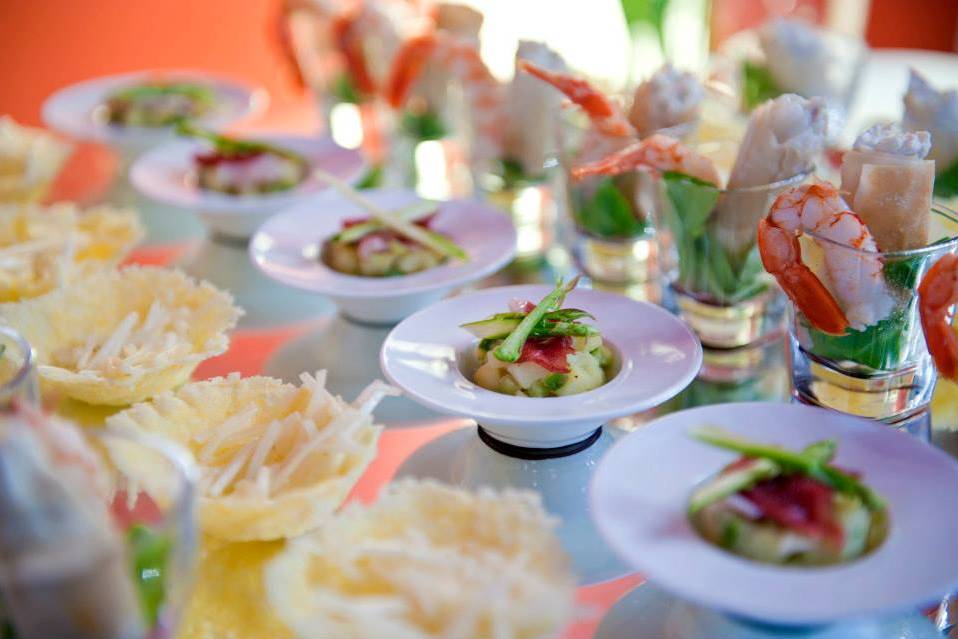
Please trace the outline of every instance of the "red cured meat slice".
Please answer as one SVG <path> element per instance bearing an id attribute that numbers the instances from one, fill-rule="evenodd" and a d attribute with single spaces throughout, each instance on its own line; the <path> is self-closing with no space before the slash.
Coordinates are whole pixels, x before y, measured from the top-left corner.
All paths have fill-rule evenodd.
<path id="1" fill-rule="evenodd" d="M 241 163 L 249 161 L 264 155 L 266 151 L 247 151 L 239 153 L 224 154 L 215 151 L 196 154 L 194 157 L 196 164 L 203 167 L 212 167 L 226 163 Z"/>
<path id="2" fill-rule="evenodd" d="M 806 475 L 793 474 L 773 478 L 762 482 L 750 489 L 742 491 L 741 495 L 755 505 L 762 513 L 764 517 L 790 530 L 819 539 L 825 539 L 841 545 L 843 535 L 842 530 L 835 518 L 832 488 Z"/>
<path id="3" fill-rule="evenodd" d="M 518 360 L 519 363 L 528 362 L 533 362 L 552 372 L 567 373 L 571 370 L 566 357 L 574 352 L 572 337 L 567 336 L 555 336 L 557 337 L 535 338 L 527 339 Z"/>

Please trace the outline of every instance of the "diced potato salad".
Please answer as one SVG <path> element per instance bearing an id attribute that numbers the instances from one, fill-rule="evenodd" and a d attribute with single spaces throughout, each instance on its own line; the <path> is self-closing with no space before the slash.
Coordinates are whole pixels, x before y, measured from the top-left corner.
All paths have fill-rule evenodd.
<path id="1" fill-rule="evenodd" d="M 578 321 L 584 318 L 595 318 L 581 309 L 561 309 L 566 294 L 577 284 L 575 279 L 567 287 L 561 283 L 537 305 L 527 302 L 517 311 L 497 314 L 480 321 L 467 323 L 462 326 L 479 338 L 475 353 L 479 366 L 474 375 L 474 382 L 484 388 L 505 394 L 530 397 L 553 397 L 577 394 L 595 389 L 608 381 L 613 361 L 612 352 L 594 326 Z"/>
<path id="2" fill-rule="evenodd" d="M 835 441 L 815 442 L 799 453 L 739 439 L 735 436 L 709 429 L 696 434 L 704 442 L 744 455 L 693 491 L 689 506 L 689 516 L 694 527 L 708 541 L 732 553 L 757 561 L 782 565 L 806 566 L 836 564 L 857 559 L 881 544 L 887 531 L 887 514 L 884 502 L 853 474 L 830 465 L 836 449 Z"/>

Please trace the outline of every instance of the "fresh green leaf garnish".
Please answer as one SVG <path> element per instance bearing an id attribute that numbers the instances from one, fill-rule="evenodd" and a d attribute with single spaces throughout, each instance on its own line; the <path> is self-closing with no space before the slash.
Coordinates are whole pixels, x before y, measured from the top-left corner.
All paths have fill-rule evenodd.
<path id="1" fill-rule="evenodd" d="M 439 116 L 431 111 L 426 111 L 420 114 L 414 113 L 410 111 L 405 111 L 402 116 L 401 120 L 400 127 L 404 134 L 416 141 L 438 140 L 446 136 L 448 133 Z"/>
<path id="2" fill-rule="evenodd" d="M 949 198 L 958 196 L 958 162 L 956 162 L 935 177 L 934 188 L 934 196 L 941 198 Z"/>
<path id="3" fill-rule="evenodd" d="M 630 238 L 643 234 L 647 229 L 646 224 L 640 220 L 630 200 L 619 188 L 620 183 L 628 193 L 628 185 L 633 176 L 624 175 L 622 176 L 611 176 L 603 178 L 588 201 L 582 202 L 575 212 L 575 216 L 579 225 L 590 234 L 604 238 Z"/>
<path id="4" fill-rule="evenodd" d="M 549 311 L 560 309 L 565 296 L 578 284 L 579 277 L 576 277 L 567 284 L 560 279 L 553 290 L 537 304 L 535 308 L 524 317 L 519 324 L 497 348 L 493 353 L 498 360 L 506 362 L 516 362 L 519 358 L 524 344 L 536 326 Z"/>
<path id="5" fill-rule="evenodd" d="M 165 599 L 167 565 L 172 544 L 171 539 L 166 535 L 159 533 L 144 525 L 134 524 L 127 532 L 134 582 L 138 592 L 142 611 L 149 626 L 155 625 L 158 618 L 160 609 Z"/>
<path id="6" fill-rule="evenodd" d="M 712 445 L 739 453 L 747 457 L 771 460 L 781 466 L 785 472 L 800 473 L 813 478 L 831 487 L 837 491 L 857 496 L 870 510 L 882 510 L 885 506 L 884 501 L 867 486 L 856 478 L 842 470 L 828 464 L 823 458 L 823 454 L 828 448 L 836 446 L 832 441 L 819 442 L 801 452 L 796 452 L 770 445 L 749 441 L 717 428 L 702 428 L 692 433 L 695 438 Z"/>
<path id="7" fill-rule="evenodd" d="M 742 95 L 746 111 L 750 111 L 767 100 L 776 98 L 784 93 L 778 86 L 769 70 L 765 67 L 746 60 L 743 65 L 743 78 Z"/>
<path id="8" fill-rule="evenodd" d="M 850 361 L 874 370 L 893 370 L 898 368 L 907 346 L 908 337 L 917 327 L 909 325 L 909 308 L 913 301 L 894 310 L 884 319 L 862 330 L 848 329 L 844 335 L 829 335 L 809 326 L 808 332 L 812 345 L 810 351 L 817 356 L 835 361 Z"/>

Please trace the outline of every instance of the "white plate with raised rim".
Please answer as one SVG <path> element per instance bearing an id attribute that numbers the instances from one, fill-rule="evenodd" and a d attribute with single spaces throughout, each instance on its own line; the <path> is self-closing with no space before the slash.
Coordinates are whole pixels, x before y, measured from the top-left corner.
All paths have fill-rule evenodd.
<path id="1" fill-rule="evenodd" d="M 218 128 L 262 110 L 268 102 L 268 96 L 264 89 L 256 89 L 234 80 L 197 70 L 153 70 L 111 75 L 83 81 L 58 90 L 46 99 L 42 108 L 42 118 L 47 126 L 78 139 L 104 143 L 132 151 L 143 150 L 172 137 L 171 127 L 116 126 L 98 118 L 98 111 L 114 91 L 149 81 L 188 81 L 212 87 L 216 94 L 216 103 L 209 113 L 195 119 L 199 125 Z"/>
<path id="2" fill-rule="evenodd" d="M 450 260 L 439 266 L 409 275 L 389 277 L 367 277 L 344 274 L 331 269 L 319 258 L 323 241 L 341 230 L 344 219 L 368 217 L 367 213 L 352 202 L 335 193 L 327 192 L 274 216 L 257 231 L 250 244 L 250 254 L 255 264 L 268 276 L 288 285 L 326 295 L 337 303 L 344 314 L 353 319 L 374 323 L 393 323 L 440 299 L 453 289 L 492 274 L 510 262 L 516 252 L 516 232 L 508 215 L 489 205 L 475 200 L 451 200 L 440 203 L 430 228 L 449 237 L 468 253 L 469 261 Z M 406 190 L 378 189 L 363 192 L 363 196 L 382 208 L 396 210 L 421 199 L 414 192 Z"/>
<path id="3" fill-rule="evenodd" d="M 507 311 L 510 299 L 517 298 L 539 302 L 552 288 L 542 285 L 521 285 L 489 289 L 449 299 L 414 314 L 395 327 L 386 339 L 381 350 L 381 366 L 386 377 L 415 401 L 440 412 L 475 419 L 484 429 L 506 443 L 526 447 L 541 448 L 560 447 L 583 440 L 606 421 L 654 407 L 680 392 L 694 379 L 702 363 L 702 346 L 686 324 L 660 307 L 612 293 L 580 288 L 569 293 L 564 306 L 584 309 L 595 316 L 594 324 L 617 354 L 618 372 L 603 386 L 581 394 L 552 398 L 534 398 L 511 396 L 484 389 L 466 377 L 461 368 L 467 367 L 477 340 L 459 325 Z"/>
<path id="4" fill-rule="evenodd" d="M 310 175 L 299 185 L 287 191 L 256 195 L 233 195 L 202 189 L 196 184 L 194 156 L 210 149 L 210 145 L 197 140 L 178 140 L 157 147 L 140 156 L 131 167 L 130 181 L 144 195 L 162 203 L 194 210 L 207 226 L 219 233 L 235 237 L 249 237 L 272 215 L 328 188 Z M 320 168 L 351 184 L 359 180 L 367 168 L 361 154 L 355 150 L 346 149 L 325 137 L 289 136 L 276 135 L 252 137 L 300 154 L 308 161 L 311 168 Z"/>
<path id="5" fill-rule="evenodd" d="M 592 510 L 600 533 L 622 558 L 655 584 L 684 599 L 718 611 L 770 623 L 789 625 L 814 625 L 900 612 L 935 601 L 958 586 L 958 554 L 954 550 L 958 513 L 948 502 L 958 491 L 958 464 L 942 451 L 882 424 L 810 406 L 779 403 L 734 403 L 695 408 L 662 417 L 623 438 L 602 460 L 591 484 Z M 831 438 L 838 441 L 837 466 L 863 473 L 863 479 L 888 502 L 891 529 L 883 543 L 866 556 L 844 564 L 812 568 L 774 566 L 738 557 L 705 541 L 690 525 L 686 513 L 691 490 L 735 459 L 737 454 L 694 440 L 689 431 L 708 423 L 750 439 L 798 450 L 815 441 Z"/>

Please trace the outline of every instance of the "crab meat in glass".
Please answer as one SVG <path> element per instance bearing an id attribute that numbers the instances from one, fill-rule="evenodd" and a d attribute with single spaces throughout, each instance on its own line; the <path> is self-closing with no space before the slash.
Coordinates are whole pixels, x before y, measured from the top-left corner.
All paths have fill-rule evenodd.
<path id="1" fill-rule="evenodd" d="M 200 117 L 212 110 L 215 102 L 215 95 L 211 88 L 200 84 L 185 82 L 151 82 L 120 89 L 109 95 L 104 106 L 106 119 L 111 124 L 122 126 L 157 127 L 169 126 L 183 119 Z"/>
<path id="2" fill-rule="evenodd" d="M 595 389 L 608 382 L 613 362 L 612 351 L 603 341 L 598 329 L 579 320 L 592 317 L 587 311 L 562 307 L 563 298 L 577 285 L 577 279 L 566 285 L 560 281 L 554 290 L 537 304 L 527 301 L 515 301 L 513 310 L 461 326 L 480 339 L 475 352 L 479 366 L 473 377 L 474 382 L 484 388 L 505 394 L 529 397 L 551 397 L 571 395 Z"/>
<path id="3" fill-rule="evenodd" d="M 798 452 L 745 440 L 715 429 L 702 429 L 695 436 L 703 442 L 739 453 L 741 457 L 696 488 L 690 498 L 688 510 L 691 523 L 706 540 L 735 554 L 758 561 L 783 565 L 805 566 L 835 564 L 854 560 L 868 553 L 882 542 L 887 530 L 887 510 L 884 501 L 863 482 L 858 474 L 831 465 L 837 446 L 833 440 L 818 441 Z"/>

